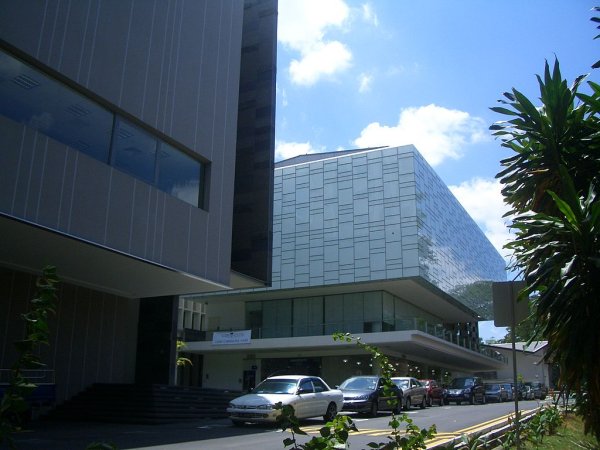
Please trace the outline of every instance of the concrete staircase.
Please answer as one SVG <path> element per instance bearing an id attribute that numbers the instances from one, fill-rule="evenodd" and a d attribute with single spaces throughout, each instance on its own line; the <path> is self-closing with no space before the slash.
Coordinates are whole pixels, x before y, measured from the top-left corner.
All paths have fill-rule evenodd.
<path id="1" fill-rule="evenodd" d="M 48 420 L 93 421 L 120 423 L 147 423 L 151 424 L 176 422 L 210 418 L 222 418 L 227 417 L 226 408 L 231 399 L 241 395 L 239 392 L 232 392 L 191 387 L 159 385 L 109 384 L 95 384 L 49 412 L 43 419 Z"/>

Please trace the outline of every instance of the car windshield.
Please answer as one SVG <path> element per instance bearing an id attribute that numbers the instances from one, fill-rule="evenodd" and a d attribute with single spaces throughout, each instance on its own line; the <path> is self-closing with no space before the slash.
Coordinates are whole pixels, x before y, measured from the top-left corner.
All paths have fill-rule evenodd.
<path id="1" fill-rule="evenodd" d="M 378 378 L 374 377 L 357 377 L 355 378 L 351 378 L 346 380 L 340 385 L 339 389 L 350 390 L 376 390 Z"/>
<path id="2" fill-rule="evenodd" d="M 399 388 L 404 389 L 409 388 L 409 380 L 403 379 L 394 379 L 392 380 Z"/>
<path id="3" fill-rule="evenodd" d="M 295 394 L 297 390 L 297 380 L 291 379 L 267 379 L 261 383 L 252 390 L 252 393 L 257 394 Z"/>
<path id="4" fill-rule="evenodd" d="M 451 388 L 460 388 L 473 386 L 473 380 L 471 379 L 462 379 L 458 378 L 460 379 L 455 379 L 452 381 Z"/>

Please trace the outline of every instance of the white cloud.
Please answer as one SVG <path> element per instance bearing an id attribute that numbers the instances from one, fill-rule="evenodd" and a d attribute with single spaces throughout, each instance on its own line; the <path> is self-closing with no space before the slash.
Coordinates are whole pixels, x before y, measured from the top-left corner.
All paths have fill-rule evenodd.
<path id="1" fill-rule="evenodd" d="M 491 242 L 502 256 L 508 259 L 508 252 L 501 247 L 512 239 L 508 226 L 511 221 L 507 218 L 502 217 L 510 208 L 504 203 L 501 191 L 501 185 L 499 181 L 494 179 L 474 178 L 466 181 L 457 186 L 449 186 L 450 189 L 471 217 L 475 220 Z"/>
<path id="2" fill-rule="evenodd" d="M 321 152 L 325 149 L 319 148 L 314 147 L 308 142 L 301 143 L 295 142 L 276 141 L 275 146 L 275 160 L 279 161 L 291 158 L 296 156 Z"/>
<path id="3" fill-rule="evenodd" d="M 314 45 L 310 52 L 306 53 L 301 60 L 292 60 L 289 70 L 292 81 L 297 84 L 309 86 L 315 83 L 324 76 L 329 76 L 334 74 L 349 67 L 352 56 L 348 49 L 344 45 L 337 41 L 334 41 L 325 43 L 321 42 Z"/>
<path id="4" fill-rule="evenodd" d="M 345 44 L 335 40 L 326 40 L 326 32 L 332 28 L 344 28 L 350 16 L 350 7 L 342 0 L 280 0 L 278 10 L 278 40 L 292 50 L 300 53 L 300 58 L 292 61 L 289 68 L 291 78 L 293 83 L 304 85 L 312 85 L 325 76 L 330 76 L 348 68 L 352 59 L 352 54 Z"/>
<path id="5" fill-rule="evenodd" d="M 359 93 L 364 93 L 370 91 L 372 80 L 373 82 L 373 76 L 365 73 L 363 73 L 359 75 Z"/>
<path id="6" fill-rule="evenodd" d="M 378 22 L 378 18 L 372 7 L 371 3 L 366 3 L 361 6 L 363 20 L 377 27 L 379 23 Z"/>
<path id="7" fill-rule="evenodd" d="M 480 142 L 488 138 L 487 129 L 483 120 L 462 111 L 440 107 L 434 104 L 421 107 L 410 107 L 402 110 L 397 124 L 393 126 L 382 125 L 377 122 L 373 122 L 363 129 L 360 135 L 354 142 L 358 147 L 369 147 L 385 145 L 394 146 L 413 144 L 432 166 L 436 166 L 448 158 L 457 159 L 461 157 L 464 145 Z"/>

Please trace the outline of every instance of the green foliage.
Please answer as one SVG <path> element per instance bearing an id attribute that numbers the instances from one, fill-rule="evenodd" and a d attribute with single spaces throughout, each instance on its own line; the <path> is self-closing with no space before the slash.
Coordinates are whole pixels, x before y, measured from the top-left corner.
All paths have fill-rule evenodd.
<path id="1" fill-rule="evenodd" d="M 460 447 L 468 450 L 487 449 L 495 448 L 497 447 L 495 439 L 489 439 L 479 433 L 468 435 L 462 435 L 461 439 L 465 447 Z"/>
<path id="2" fill-rule="evenodd" d="M 294 413 L 294 408 L 290 405 L 282 405 L 280 402 L 275 405 L 275 409 L 282 411 L 278 419 L 279 427 L 284 431 L 289 430 L 292 436 L 291 438 L 285 438 L 283 442 L 285 448 L 290 448 L 290 450 L 322 450 L 339 448 L 340 445 L 345 448 L 350 431 L 358 431 L 354 423 L 350 417 L 338 415 L 332 420 L 328 422 L 319 430 L 320 436 L 311 438 L 311 440 L 304 444 L 299 444 L 296 439 L 297 435 L 305 436 L 308 434 L 300 428 L 300 424 Z"/>
<path id="3" fill-rule="evenodd" d="M 25 339 L 13 343 L 20 355 L 12 368 L 10 384 L 6 390 L 0 404 L 0 444 L 7 443 L 10 448 L 16 448 L 12 436 L 16 432 L 21 430 L 23 416 L 29 409 L 29 405 L 26 400 L 37 386 L 29 381 L 24 376 L 23 371 L 29 369 L 39 369 L 45 365 L 40 360 L 38 349 L 43 345 L 49 345 L 49 338 L 50 334 L 48 324 L 49 315 L 56 312 L 58 278 L 54 267 L 48 266 L 43 269 L 43 273 L 36 281 L 37 292 L 35 298 L 31 300 L 31 310 L 21 316 L 25 323 Z"/>
<path id="4" fill-rule="evenodd" d="M 589 393 L 580 411 L 584 418 L 586 432 L 592 432 L 600 439 L 600 328 L 596 325 L 600 315 L 600 204 L 600 85 L 588 81 L 589 94 L 578 93 L 585 76 L 578 77 L 570 87 L 562 78 L 558 60 L 551 69 L 546 62 L 543 78 L 538 76 L 541 106 L 537 107 L 516 89 L 504 94 L 501 107 L 491 109 L 509 118 L 490 127 L 505 147 L 513 151 L 514 155 L 501 161 L 504 168 L 497 176 L 503 185 L 502 192 L 511 209 L 508 214 L 513 216 L 512 228 L 517 237 L 505 247 L 513 251 L 513 269 L 523 275 L 528 286 L 519 294 L 522 301 L 533 298 L 534 333 L 547 340 L 549 349 L 546 358 L 559 364 L 561 382 L 571 391 Z"/>
<path id="5" fill-rule="evenodd" d="M 406 450 L 427 449 L 426 441 L 435 437 L 437 431 L 435 424 L 426 429 L 421 429 L 412 422 L 414 421 L 405 414 L 398 416 L 392 414 L 392 418 L 389 423 L 391 431 L 387 438 L 387 442 L 382 442 L 378 443 L 372 442 L 367 445 L 370 449 L 392 450 L 399 449 Z M 407 423 L 403 432 L 400 428 L 402 423 Z"/>
<path id="6" fill-rule="evenodd" d="M 95 442 L 86 446 L 85 450 L 117 450 L 118 448 L 115 444 L 102 442 Z"/>
<path id="7" fill-rule="evenodd" d="M 191 359 L 185 357 L 179 356 L 179 353 L 183 351 L 186 347 L 186 343 L 182 340 L 177 340 L 176 345 L 177 356 L 176 363 L 177 367 L 183 367 L 187 365 L 193 366 Z"/>

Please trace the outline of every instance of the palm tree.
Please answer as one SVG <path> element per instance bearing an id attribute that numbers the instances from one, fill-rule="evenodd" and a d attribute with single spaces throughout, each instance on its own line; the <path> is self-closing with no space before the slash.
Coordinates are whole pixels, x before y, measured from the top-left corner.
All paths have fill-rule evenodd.
<path id="1" fill-rule="evenodd" d="M 600 440 L 600 282 L 600 127 L 600 86 L 588 81 L 591 94 L 577 93 L 585 77 L 578 77 L 570 88 L 561 76 L 559 64 L 556 60 L 552 72 L 546 61 L 543 79 L 538 75 L 541 106 L 537 107 L 516 89 L 504 94 L 503 106 L 491 108 L 496 112 L 508 116 L 509 120 L 495 123 L 490 128 L 514 154 L 500 162 L 504 169 L 497 175 L 503 186 L 502 192 L 511 209 L 508 214 L 513 218 L 514 240 L 505 246 L 514 253 L 513 267 L 523 275 L 528 286 L 520 294 L 521 299 L 531 299 L 537 333 L 549 342 L 547 358 L 559 364 L 561 382 L 580 394 L 579 407 L 584 419 L 586 432 L 591 432 Z"/>

